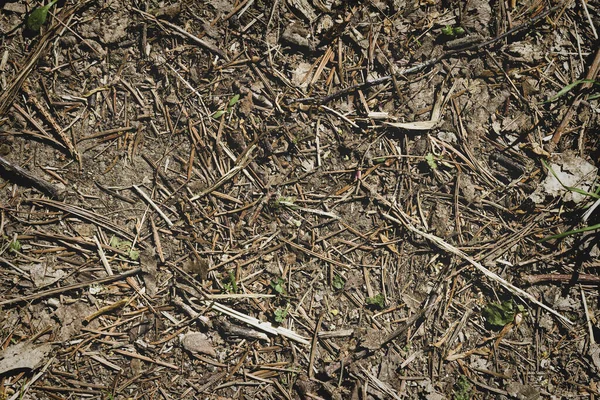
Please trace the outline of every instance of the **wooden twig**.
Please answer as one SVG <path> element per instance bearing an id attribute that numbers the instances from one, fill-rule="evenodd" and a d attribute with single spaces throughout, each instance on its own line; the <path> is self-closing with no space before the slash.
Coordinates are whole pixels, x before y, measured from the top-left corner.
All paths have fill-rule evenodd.
<path id="1" fill-rule="evenodd" d="M 322 312 L 319 317 L 316 324 L 311 344 L 311 348 L 309 360 L 308 373 L 308 378 L 313 378 L 314 374 L 313 368 L 318 344 L 319 333 L 324 315 L 324 312 Z"/>
<path id="2" fill-rule="evenodd" d="M 52 184 L 42 179 L 37 177 L 26 170 L 18 166 L 14 165 L 7 160 L 0 156 L 0 168 L 10 174 L 16 175 L 14 176 L 23 180 L 30 183 L 39 190 L 46 194 L 55 199 L 59 199 L 59 190 Z M 22 180 L 17 183 L 21 184 Z M 6 176 L 3 174 L 4 178 Z"/>
<path id="3" fill-rule="evenodd" d="M 0 306 L 4 306 L 36 300 L 52 296 L 74 290 L 94 285 L 105 284 L 122 280 L 128 277 L 133 276 L 141 272 L 141 268 L 135 268 L 135 269 L 122 273 L 123 274 L 109 276 L 85 282 L 65 286 L 49 290 L 42 292 L 7 300 L 0 301 Z"/>
<path id="4" fill-rule="evenodd" d="M 26 61 L 21 64 L 18 75 L 11 79 L 10 86 L 0 94 L 0 117 L 4 116 L 11 106 L 15 97 L 28 77 L 39 58 L 51 42 L 51 38 L 56 34 L 59 24 L 53 24 L 39 39 L 35 48 L 29 54 L 29 56 Z M 78 2 L 74 7 L 67 9 L 61 13 L 60 18 L 67 19 L 86 5 L 86 2 Z"/>
<path id="5" fill-rule="evenodd" d="M 104 314 L 114 310 L 122 307 L 126 305 L 130 300 L 129 298 L 125 298 L 118 301 L 103 307 L 91 314 L 86 317 L 82 321 L 84 325 L 88 325 L 91 321 Z"/>
<path id="6" fill-rule="evenodd" d="M 557 283 L 561 284 L 568 283 L 579 284 L 596 285 L 600 285 L 600 276 L 588 274 L 541 274 L 537 275 L 525 275 L 521 277 L 524 281 L 531 285 L 543 283 Z"/>
<path id="7" fill-rule="evenodd" d="M 436 236 L 420 230 L 410 223 L 409 216 L 404 213 L 401 209 L 377 193 L 374 189 L 361 181 L 361 186 L 372 196 L 383 205 L 393 210 L 397 218 L 384 212 L 382 216 L 387 219 L 403 226 L 412 232 L 432 242 L 438 247 L 459 257 L 468 262 L 487 277 L 495 281 L 513 293 L 525 298 L 563 320 L 571 326 L 573 322 L 555 310 L 537 300 L 532 295 L 513 285 L 488 269 L 468 255 L 442 239 Z"/>
<path id="8" fill-rule="evenodd" d="M 162 361 L 153 359 L 149 357 L 119 349 L 114 349 L 113 351 L 118 354 L 119 354 L 123 355 L 127 357 L 140 359 L 140 360 L 155 364 L 179 371 L 179 367 L 176 365 Z"/>
<path id="9" fill-rule="evenodd" d="M 174 225 L 173 223 L 168 217 L 152 200 L 147 194 L 136 185 L 133 185 L 133 187 L 136 191 L 161 217 L 166 222 L 168 227 L 170 228 Z"/>
<path id="10" fill-rule="evenodd" d="M 62 143 L 68 150 L 71 155 L 75 158 L 77 162 L 81 165 L 81 158 L 79 153 L 74 145 L 57 122 L 47 109 L 41 103 L 37 98 L 35 94 L 33 94 L 26 82 L 22 85 L 22 89 L 27 96 L 28 101 L 33 104 L 38 111 L 44 118 L 52 127 L 56 134 L 60 139 Z"/>
<path id="11" fill-rule="evenodd" d="M 46 199 L 28 199 L 27 201 L 31 203 L 55 208 L 71 214 L 100 226 L 124 238 L 133 242 L 133 236 L 123 228 L 116 225 L 109 219 L 104 216 L 95 213 L 76 206 L 57 201 Z"/>

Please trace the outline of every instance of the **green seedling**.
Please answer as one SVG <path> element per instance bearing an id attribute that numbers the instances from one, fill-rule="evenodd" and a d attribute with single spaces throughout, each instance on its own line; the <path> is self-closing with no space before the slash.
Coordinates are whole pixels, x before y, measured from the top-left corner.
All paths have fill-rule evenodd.
<path id="1" fill-rule="evenodd" d="M 336 274 L 333 279 L 332 282 L 332 287 L 337 290 L 341 290 L 344 288 L 345 284 L 345 280 L 340 276 Z"/>
<path id="2" fill-rule="evenodd" d="M 224 289 L 227 293 L 237 293 L 238 291 L 237 281 L 236 280 L 235 275 L 232 270 L 228 271 L 228 275 L 223 285 Z"/>
<path id="3" fill-rule="evenodd" d="M 432 170 L 436 170 L 438 167 L 436 162 L 437 158 L 432 153 L 428 153 L 425 157 L 425 159 L 427 163 Z"/>
<path id="4" fill-rule="evenodd" d="M 26 25 L 27 29 L 33 32 L 38 32 L 42 26 L 46 21 L 49 10 L 58 0 L 52 0 L 51 2 L 44 6 L 37 8 L 30 13 L 26 20 Z"/>
<path id="5" fill-rule="evenodd" d="M 455 388 L 453 392 L 453 400 L 469 400 L 472 398 L 471 395 L 472 387 L 466 376 L 461 375 L 458 379 L 455 385 Z"/>
<path id="6" fill-rule="evenodd" d="M 22 246 L 20 242 L 16 239 L 10 243 L 9 247 L 9 251 L 12 252 L 18 252 L 21 250 Z"/>
<path id="7" fill-rule="evenodd" d="M 465 30 L 461 26 L 453 27 L 448 25 L 441 29 L 441 31 L 444 36 L 453 37 L 462 36 L 465 34 Z"/>
<path id="8" fill-rule="evenodd" d="M 226 113 L 232 112 L 231 111 L 233 106 L 238 102 L 240 98 L 240 94 L 235 94 L 230 100 L 226 109 L 227 110 L 220 110 L 214 113 L 212 117 L 215 119 L 217 119 L 224 115 Z"/>
<path id="9" fill-rule="evenodd" d="M 367 297 L 364 302 L 368 305 L 373 306 L 377 308 L 382 309 L 384 308 L 384 304 L 385 298 L 383 294 L 376 294 L 378 295 L 371 297 Z"/>
<path id="10" fill-rule="evenodd" d="M 288 315 L 288 310 L 287 306 L 286 308 L 278 307 L 273 313 L 275 322 L 280 323 L 284 322 Z"/>
<path id="11" fill-rule="evenodd" d="M 565 183 L 564 185 L 558 176 L 545 160 L 541 159 L 543 160 L 541 160 L 543 164 L 552 174 L 557 180 L 561 186 L 568 190 L 582 195 L 591 197 L 595 199 L 600 199 L 600 195 L 598 193 L 594 193 L 588 192 L 578 188 L 570 186 L 566 186 Z"/>
<path id="12" fill-rule="evenodd" d="M 274 292 L 275 292 L 280 295 L 284 295 L 287 293 L 285 287 L 285 281 L 281 278 L 275 278 L 270 284 L 270 285 Z"/>
<path id="13" fill-rule="evenodd" d="M 140 253 L 139 251 L 132 248 L 132 242 L 126 240 L 122 240 L 115 236 L 113 236 L 109 243 L 110 246 L 118 249 L 124 252 L 127 252 L 128 256 L 132 261 L 136 261 L 139 259 Z"/>
<path id="14" fill-rule="evenodd" d="M 562 186 L 567 190 L 586 196 L 596 199 L 600 199 L 600 194 L 598 193 L 600 190 L 600 185 L 594 193 L 585 191 L 581 189 L 575 187 L 567 186 L 563 183 L 551 167 L 547 163 L 546 161 L 542 160 L 543 165 L 550 171 L 557 180 L 561 186 Z M 550 240 L 557 239 L 561 239 L 573 235 L 590 231 L 594 231 L 600 229 L 600 224 L 598 224 L 589 226 L 573 230 L 568 231 L 558 234 L 546 237 L 538 241 L 541 243 Z"/>
<path id="15" fill-rule="evenodd" d="M 500 329 L 514 321 L 516 314 L 525 314 L 525 307 L 521 305 L 516 305 L 511 301 L 505 301 L 500 304 L 498 303 L 490 303 L 482 309 L 482 313 L 488 325 L 493 329 Z"/>
<path id="16" fill-rule="evenodd" d="M 275 206 L 276 208 L 281 207 L 285 207 L 289 208 L 293 210 L 298 209 L 298 206 L 294 203 L 295 201 L 295 197 L 293 197 L 279 196 L 275 202 Z"/>

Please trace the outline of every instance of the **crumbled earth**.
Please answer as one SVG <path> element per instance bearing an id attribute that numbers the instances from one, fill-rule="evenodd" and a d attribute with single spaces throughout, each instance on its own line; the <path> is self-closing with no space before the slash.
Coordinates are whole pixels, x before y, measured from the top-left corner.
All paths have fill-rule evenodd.
<path id="1" fill-rule="evenodd" d="M 598 330 L 598 141 L 600 103 L 598 93 L 600 5 L 597 1 L 374 0 L 366 2 L 334 0 L 152 1 L 147 2 L 58 0 L 39 32 L 30 30 L 28 14 L 42 4 L 5 1 L 0 11 L 0 344 L 0 399 L 189 399 L 400 399 L 568 398 L 596 396 L 600 357 Z"/>

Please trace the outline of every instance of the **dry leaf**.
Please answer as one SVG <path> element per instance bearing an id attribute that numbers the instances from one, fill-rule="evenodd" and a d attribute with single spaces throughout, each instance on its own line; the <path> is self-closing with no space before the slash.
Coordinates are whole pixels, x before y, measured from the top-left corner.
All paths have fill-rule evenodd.
<path id="1" fill-rule="evenodd" d="M 184 348 L 192 353 L 199 353 L 208 355 L 214 357 L 218 356 L 211 344 L 207 339 L 206 335 L 202 333 L 198 332 L 190 332 L 183 337 L 181 341 Z"/>
<path id="2" fill-rule="evenodd" d="M 52 350 L 52 346 L 49 344 L 45 344 L 37 346 L 31 343 L 26 342 L 22 342 L 9 347 L 0 354 L 0 376 L 8 372 L 26 369 L 31 370 L 36 369 L 42 362 L 48 353 Z"/>

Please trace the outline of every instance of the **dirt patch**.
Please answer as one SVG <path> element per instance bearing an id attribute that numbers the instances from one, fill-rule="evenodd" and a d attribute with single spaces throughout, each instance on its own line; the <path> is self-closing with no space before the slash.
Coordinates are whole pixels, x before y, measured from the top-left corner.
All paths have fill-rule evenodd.
<path id="1" fill-rule="evenodd" d="M 594 381 L 600 367 L 596 338 L 598 225 L 597 219 L 598 95 L 597 5 L 585 1 L 552 5 L 532 2 L 244 0 L 183 3 L 72 2 L 59 0 L 52 8 L 40 32 L 30 32 L 23 23 L 36 3 L 6 3 L 0 12 L 3 46 L 0 50 L 0 280 L 0 330 L 5 353 L 1 397 L 54 398 L 68 394 L 102 398 L 333 398 L 337 399 L 552 398 L 599 395 Z M 19 372 L 4 365 L 18 359 Z"/>

